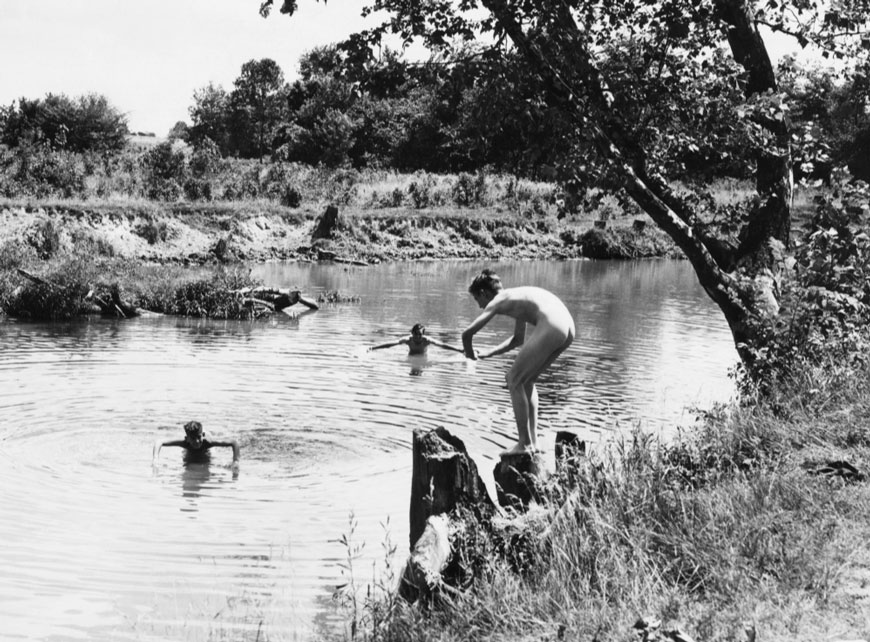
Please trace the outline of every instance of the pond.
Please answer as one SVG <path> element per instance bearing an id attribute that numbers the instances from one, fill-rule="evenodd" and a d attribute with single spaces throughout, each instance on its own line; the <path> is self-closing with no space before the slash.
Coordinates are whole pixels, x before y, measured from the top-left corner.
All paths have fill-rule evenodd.
<path id="1" fill-rule="evenodd" d="M 359 586 L 384 573 L 385 547 L 397 546 L 397 565 L 407 550 L 412 430 L 443 426 L 464 440 L 488 485 L 500 450 L 512 444 L 516 432 L 503 376 L 514 354 L 471 363 L 456 353 L 432 347 L 426 358 L 408 357 L 404 347 L 368 352 L 365 347 L 406 335 L 416 321 L 426 324 L 428 336 L 459 346 L 461 329 L 480 312 L 465 289 L 482 264 L 467 262 L 414 262 L 365 267 L 311 264 L 253 265 L 253 274 L 269 285 L 300 288 L 312 297 L 327 289 L 360 296 L 359 302 L 323 305 L 322 310 L 255 321 L 227 322 L 161 317 L 121 321 L 94 319 L 65 324 L 0 323 L 0 566 L 0 616 L 5 640 L 305 639 L 342 621 L 332 592 L 348 580 L 346 536 L 363 548 L 351 568 Z M 734 390 L 727 373 L 737 359 L 724 318 L 704 294 L 686 261 L 492 263 L 506 285 L 534 284 L 553 290 L 565 301 L 577 321 L 577 340 L 539 382 L 541 439 L 547 445 L 557 430 L 573 430 L 594 444 L 639 426 L 666 433 L 693 421 L 692 408 L 727 400 Z M 209 464 L 184 464 L 179 449 L 165 447 L 152 467 L 153 442 L 183 437 L 182 425 L 193 418 L 203 422 L 208 436 L 238 439 L 241 446 L 241 470 L 232 471 L 230 449 L 217 449 Z M 492 346 L 510 334 L 512 321 L 497 318 L 476 336 L 477 347 Z"/>

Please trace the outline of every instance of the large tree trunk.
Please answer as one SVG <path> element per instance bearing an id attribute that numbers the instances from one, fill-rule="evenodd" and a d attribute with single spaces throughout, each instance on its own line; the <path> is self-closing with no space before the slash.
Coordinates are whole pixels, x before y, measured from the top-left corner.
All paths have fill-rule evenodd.
<path id="1" fill-rule="evenodd" d="M 772 120 L 761 123 L 776 135 L 784 154 L 763 156 L 758 159 L 756 174 L 760 205 L 751 213 L 750 222 L 741 233 L 739 247 L 731 248 L 704 233 L 693 208 L 676 196 L 663 178 L 648 171 L 640 142 L 627 134 L 617 111 L 607 99 L 597 69 L 583 43 L 583 38 L 567 3 L 553 3 L 551 20 L 546 30 L 527 31 L 517 18 L 514 5 L 506 0 L 482 0 L 513 43 L 546 83 L 552 106 L 573 117 L 576 123 L 590 131 L 601 154 L 610 161 L 622 180 L 622 186 L 631 197 L 674 241 L 693 265 L 701 285 L 722 311 L 730 327 L 738 353 L 745 363 L 752 362 L 766 325 L 778 311 L 777 282 L 782 254 L 779 250 L 790 246 L 791 174 L 787 122 Z M 753 23 L 750 8 L 745 0 L 718 0 L 717 10 L 727 28 L 726 34 L 735 59 L 747 70 L 746 95 L 775 88 L 775 74 L 763 43 Z"/>

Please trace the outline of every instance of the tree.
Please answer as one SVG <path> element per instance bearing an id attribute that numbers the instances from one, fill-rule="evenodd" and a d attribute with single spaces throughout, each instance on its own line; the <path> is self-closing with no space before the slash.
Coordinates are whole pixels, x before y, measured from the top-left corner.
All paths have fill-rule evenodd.
<path id="1" fill-rule="evenodd" d="M 188 139 L 190 128 L 188 124 L 183 121 L 177 121 L 169 131 L 166 137 L 170 140 L 179 140 L 186 142 Z"/>
<path id="2" fill-rule="evenodd" d="M 117 152 L 125 146 L 128 133 L 126 117 L 112 105 L 104 95 L 92 94 L 71 98 L 63 94 L 48 94 L 45 98 L 32 100 L 20 98 L 17 109 L 11 106 L 6 112 L 0 139 L 8 145 L 14 147 L 20 144 L 38 143 L 48 145 L 51 149 L 79 152 L 93 151 L 98 152 Z"/>
<path id="3" fill-rule="evenodd" d="M 814 43 L 830 56 L 858 56 L 870 17 L 867 0 L 846 0 L 832 5 L 822 0 L 542 0 L 538 2 L 510 2 L 506 0 L 375 0 L 365 13 L 387 12 L 388 20 L 356 40 L 374 46 L 388 33 L 397 35 L 406 43 L 421 39 L 429 48 L 442 49 L 455 39 L 521 56 L 537 76 L 540 101 L 566 124 L 566 134 L 594 144 L 594 156 L 575 156 L 563 170 L 564 175 L 579 174 L 581 166 L 594 165 L 596 174 L 607 177 L 644 210 L 679 246 L 693 266 L 701 285 L 725 315 L 743 364 L 753 365 L 779 312 L 778 284 L 782 276 L 783 258 L 791 243 L 791 134 L 787 104 L 778 90 L 777 76 L 758 28 L 762 25 L 794 35 L 801 44 Z M 673 124 L 694 122 L 706 99 L 692 74 L 705 69 L 719 77 L 723 88 L 737 88 L 716 104 L 716 115 L 722 127 L 734 126 L 752 147 L 756 198 L 724 226 L 715 225 L 703 194 L 675 191 L 668 173 L 668 145 L 701 146 L 704 128 L 689 127 L 680 135 Z M 635 89 L 630 94 L 615 92 L 614 68 L 601 63 L 615 43 L 626 43 L 634 49 L 631 71 Z M 710 65 L 721 48 L 730 52 L 730 60 Z M 280 12 L 293 15 L 296 1 L 284 0 Z M 669 109 L 670 127 L 662 129 L 662 109 Z M 267 16 L 274 0 L 264 0 L 260 12 Z"/>
<path id="4" fill-rule="evenodd" d="M 192 124 L 188 132 L 188 142 L 197 147 L 207 139 L 212 141 L 216 144 L 223 155 L 229 154 L 229 96 L 223 88 L 210 83 L 209 85 L 194 92 L 194 103 L 189 109 Z"/>
<path id="5" fill-rule="evenodd" d="M 271 152 L 273 136 L 276 128 L 282 120 L 285 110 L 285 96 L 286 90 L 283 72 L 275 61 L 267 59 L 249 61 L 242 66 L 240 75 L 234 82 L 234 88 L 230 95 L 230 147 L 241 156 L 258 158 Z"/>

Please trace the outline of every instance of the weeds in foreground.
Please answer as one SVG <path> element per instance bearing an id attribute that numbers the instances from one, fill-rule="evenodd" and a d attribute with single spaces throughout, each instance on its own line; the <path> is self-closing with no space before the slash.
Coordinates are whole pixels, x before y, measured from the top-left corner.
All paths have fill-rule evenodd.
<path id="1" fill-rule="evenodd" d="M 479 559 L 475 582 L 427 607 L 387 604 L 384 596 L 355 603 L 353 640 L 629 640 L 637 637 L 632 624 L 642 615 L 678 627 L 702 641 L 744 640 L 748 629 L 764 640 L 811 640 L 842 633 L 845 621 L 859 622 L 854 602 L 842 596 L 843 570 L 856 555 L 866 564 L 870 490 L 841 477 L 810 474 L 805 463 L 822 457 L 849 460 L 856 464 L 870 460 L 867 440 L 856 440 L 856 426 L 870 414 L 870 395 L 863 384 L 870 372 L 853 370 L 851 380 L 795 381 L 773 402 L 716 408 L 696 429 L 666 442 L 638 431 L 587 455 L 574 469 L 562 467 L 547 483 L 544 502 L 512 523 L 513 537 L 485 542 L 484 529 L 473 535 L 479 550 L 490 551 Z M 823 416 L 803 402 L 809 383 L 828 404 Z M 374 626 L 374 608 L 387 615 Z M 867 633 L 852 626 L 851 638 Z"/>
<path id="2" fill-rule="evenodd" d="M 389 519 L 380 525 L 385 533 L 382 543 L 383 567 L 379 569 L 376 562 L 373 562 L 371 582 L 362 585 L 361 580 L 356 574 L 358 566 L 363 558 L 365 542 L 357 542 L 355 538 L 358 522 L 352 512 L 348 519 L 348 532 L 341 535 L 337 542 L 344 549 L 345 555 L 339 566 L 344 582 L 337 586 L 333 594 L 333 600 L 342 612 L 345 624 L 344 637 L 351 640 L 361 639 L 365 640 L 378 633 L 402 604 L 396 592 L 398 578 L 395 565 L 397 546 L 392 542 Z"/>

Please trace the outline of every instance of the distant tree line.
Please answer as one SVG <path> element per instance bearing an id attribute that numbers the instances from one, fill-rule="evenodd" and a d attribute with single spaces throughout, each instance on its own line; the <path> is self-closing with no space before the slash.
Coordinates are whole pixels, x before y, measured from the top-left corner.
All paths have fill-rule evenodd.
<path id="1" fill-rule="evenodd" d="M 331 167 L 388 168 L 400 171 L 473 172 L 485 169 L 522 176 L 556 178 L 590 184 L 599 177 L 585 174 L 583 164 L 572 163 L 574 176 L 551 176 L 552 168 L 565 166 L 568 154 L 593 153 L 591 142 L 579 140 L 575 129 L 539 99 L 538 77 L 529 71 L 522 57 L 510 52 L 473 54 L 462 50 L 422 63 L 412 63 L 386 49 L 375 64 L 357 55 L 347 43 L 316 48 L 300 59 L 298 79 L 288 84 L 279 66 L 270 58 L 245 62 L 230 92 L 212 84 L 194 92 L 189 128 L 182 123 L 174 133 L 197 147 L 209 138 L 224 157 L 265 158 Z M 689 179 L 707 180 L 719 176 L 747 178 L 752 172 L 751 146 L 740 129 L 721 119 L 721 112 L 740 90 L 724 58 L 707 61 L 688 73 L 694 82 L 677 92 L 662 82 L 662 95 L 634 95 L 636 71 L 645 65 L 640 53 L 624 43 L 614 43 L 604 62 L 610 78 L 619 80 L 608 89 L 624 103 L 637 105 L 633 118 L 645 127 L 654 118 L 674 173 Z M 798 176 L 823 177 L 832 165 L 848 165 L 865 177 L 870 176 L 866 150 L 870 137 L 867 69 L 840 83 L 833 70 L 800 67 L 792 58 L 784 60 L 781 90 L 797 108 L 791 113 L 796 129 L 796 169 Z M 659 101 L 663 109 L 651 109 L 650 100 Z"/>
<path id="2" fill-rule="evenodd" d="M 181 120 L 169 133 L 170 140 L 179 139 L 207 152 L 201 157 L 256 159 L 338 168 L 366 168 L 447 173 L 488 171 L 532 178 L 556 179 L 579 188 L 607 182 L 582 156 L 595 154 L 594 146 L 556 111 L 540 101 L 539 79 L 515 52 L 473 53 L 461 50 L 421 63 L 410 62 L 386 48 L 375 64 L 347 43 L 316 48 L 301 56 L 297 80 L 288 84 L 279 65 L 270 58 L 245 62 L 230 92 L 212 83 L 195 91 L 189 111 L 190 125 Z M 624 105 L 634 105 L 637 111 L 627 116 L 628 125 L 657 132 L 670 174 L 689 180 L 709 180 L 716 177 L 748 178 L 752 172 L 751 145 L 744 131 L 720 116 L 740 91 L 723 58 L 709 60 L 686 74 L 693 82 L 678 91 L 662 82 L 660 93 L 636 94 L 636 74 L 645 64 L 641 54 L 626 43 L 613 43 L 603 62 L 611 82 L 608 91 Z M 833 70 L 805 68 L 788 58 L 781 65 L 781 90 L 789 99 L 795 136 L 795 170 L 798 178 L 825 179 L 834 165 L 848 165 L 856 176 L 870 179 L 870 74 L 865 68 L 841 83 Z M 123 150 L 129 133 L 125 115 L 98 94 L 73 97 L 51 93 L 42 99 L 24 99 L 0 110 L 0 143 L 11 149 L 35 146 L 52 151 L 114 153 Z M 572 167 L 570 176 L 557 174 L 555 168 Z M 169 165 L 170 150 L 156 164 Z"/>

